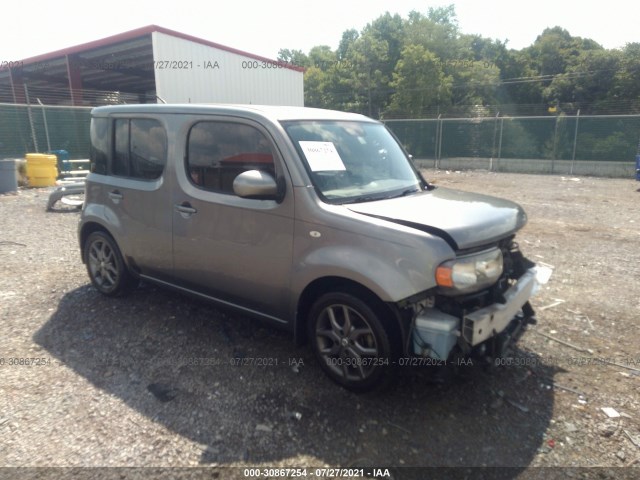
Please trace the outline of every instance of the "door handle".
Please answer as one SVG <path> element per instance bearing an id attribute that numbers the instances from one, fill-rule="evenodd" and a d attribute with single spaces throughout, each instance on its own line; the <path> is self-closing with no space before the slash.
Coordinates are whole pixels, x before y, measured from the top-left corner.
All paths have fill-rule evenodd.
<path id="1" fill-rule="evenodd" d="M 115 190 L 108 193 L 109 198 L 115 203 L 118 204 L 123 198 L 123 194 L 118 191 L 119 190 Z"/>
<path id="2" fill-rule="evenodd" d="M 174 205 L 174 209 L 179 213 L 180 213 L 183 218 L 188 218 L 192 215 L 196 213 L 197 213 L 197 209 L 192 207 L 188 202 L 183 202 L 183 203 L 178 205 L 178 204 Z"/>

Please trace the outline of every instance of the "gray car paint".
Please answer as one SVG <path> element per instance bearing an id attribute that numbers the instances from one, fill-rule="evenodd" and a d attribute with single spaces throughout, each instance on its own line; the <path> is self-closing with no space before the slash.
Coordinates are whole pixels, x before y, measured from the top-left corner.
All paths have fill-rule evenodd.
<path id="1" fill-rule="evenodd" d="M 168 130 L 169 150 L 162 191 L 169 197 L 137 211 L 140 218 L 123 220 L 105 198 L 108 190 L 121 180 L 93 174 L 87 178 L 87 197 L 80 232 L 93 221 L 111 232 L 123 251 L 127 264 L 141 271 L 145 277 L 231 305 L 236 305 L 257 315 L 293 326 L 300 296 L 306 287 L 315 280 L 327 277 L 341 277 L 362 284 L 384 301 L 396 302 L 435 286 L 435 268 L 444 261 L 455 257 L 455 248 L 436 232 L 415 227 L 419 225 L 434 227 L 448 232 L 460 248 L 486 244 L 511 233 L 523 225 L 527 218 L 518 206 L 510 202 L 440 189 L 402 198 L 351 205 L 328 205 L 318 197 L 295 148 L 278 121 L 301 119 L 325 119 L 375 122 L 360 115 L 301 108 L 241 106 L 146 105 L 136 106 L 101 107 L 93 110 L 93 116 L 142 116 L 162 119 Z M 258 125 L 268 135 L 279 153 L 280 175 L 286 185 L 283 200 L 255 200 L 203 191 L 190 184 L 182 167 L 187 131 L 195 120 L 225 118 Z M 198 210 L 195 227 L 174 208 L 186 200 Z M 149 215 L 158 217 L 166 232 L 147 232 L 142 228 Z M 172 254 L 168 257 L 164 239 L 156 249 L 155 239 L 173 237 Z M 119 184 L 125 187 L 132 186 L 125 181 Z"/>
<path id="2" fill-rule="evenodd" d="M 467 249 L 491 243 L 514 233 L 525 225 L 527 220 L 526 214 L 520 206 L 510 201 L 489 196 L 443 188 L 439 188 L 410 196 L 352 205 L 348 208 L 356 212 L 385 219 L 394 222 L 402 222 L 407 225 L 413 225 L 417 228 L 430 227 L 452 238 L 456 249 Z"/>

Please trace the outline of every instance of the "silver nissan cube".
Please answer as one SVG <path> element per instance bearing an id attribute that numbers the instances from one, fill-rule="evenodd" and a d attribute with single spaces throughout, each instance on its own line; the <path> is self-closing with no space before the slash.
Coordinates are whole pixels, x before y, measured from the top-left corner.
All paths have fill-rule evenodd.
<path id="1" fill-rule="evenodd" d="M 394 135 L 382 123 L 356 114 L 308 108 L 243 105 L 126 105 L 93 108 L 91 124 L 91 170 L 86 183 L 86 196 L 78 232 L 82 258 L 95 289 L 108 297 L 129 293 L 141 279 L 185 292 L 291 331 L 297 343 L 309 342 L 322 369 L 336 382 L 353 391 L 375 390 L 388 384 L 397 368 L 412 365 L 439 365 L 473 355 L 499 357 L 535 318 L 529 300 L 551 272 L 524 258 L 513 238 L 528 220 L 521 207 L 510 201 L 437 187 L 426 182 Z"/>

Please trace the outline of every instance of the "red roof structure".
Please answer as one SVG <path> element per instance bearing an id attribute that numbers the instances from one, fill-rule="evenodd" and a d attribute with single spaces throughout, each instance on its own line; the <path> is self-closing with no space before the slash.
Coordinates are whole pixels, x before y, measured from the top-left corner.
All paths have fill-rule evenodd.
<path id="1" fill-rule="evenodd" d="M 36 98 L 49 105 L 96 105 L 121 102 L 136 103 L 156 102 L 156 87 L 154 71 L 155 62 L 152 35 L 156 32 L 246 57 L 261 62 L 269 62 L 283 68 L 304 72 L 303 68 L 277 61 L 155 25 L 144 27 L 68 48 L 28 58 L 0 68 L 0 103 L 34 103 Z"/>

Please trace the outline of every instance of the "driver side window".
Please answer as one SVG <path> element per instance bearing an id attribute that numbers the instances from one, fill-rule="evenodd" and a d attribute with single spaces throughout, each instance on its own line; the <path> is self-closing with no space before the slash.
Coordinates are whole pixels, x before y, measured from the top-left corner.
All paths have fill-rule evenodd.
<path id="1" fill-rule="evenodd" d="M 260 170 L 268 173 L 275 177 L 274 153 L 270 142 L 262 132 L 252 126 L 239 123 L 215 121 L 205 121 L 194 124 L 189 133 L 187 158 L 185 166 L 189 180 L 199 188 L 220 193 L 233 194 L 233 182 L 237 175 L 248 170 Z"/>

